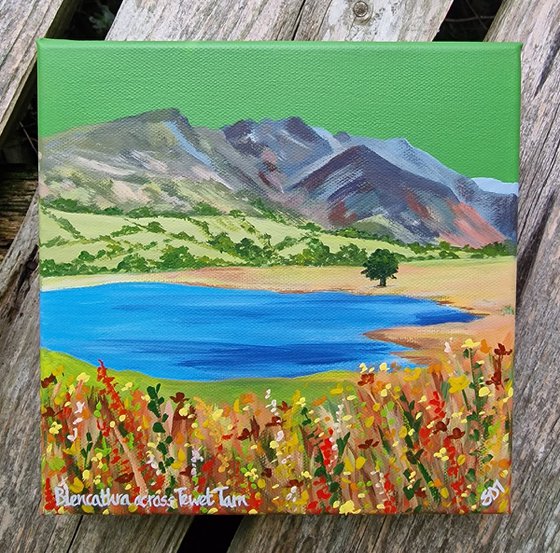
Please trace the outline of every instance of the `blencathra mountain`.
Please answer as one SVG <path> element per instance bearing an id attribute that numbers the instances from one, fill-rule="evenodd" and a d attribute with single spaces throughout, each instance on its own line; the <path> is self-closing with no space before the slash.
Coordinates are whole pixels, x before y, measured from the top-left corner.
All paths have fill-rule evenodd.
<path id="1" fill-rule="evenodd" d="M 225 213 L 235 209 L 254 215 L 256 201 L 270 209 L 312 221 L 326 228 L 353 227 L 404 241 L 425 243 L 446 241 L 459 246 L 470 245 L 474 247 L 516 239 L 517 196 L 515 185 L 495 187 L 496 191 L 485 190 L 473 179 L 456 172 L 402 138 L 385 140 L 353 136 L 343 132 L 333 134 L 324 129 L 310 126 L 297 117 L 259 121 L 243 120 L 219 129 L 192 126 L 177 109 L 150 112 L 105 123 L 73 129 L 41 140 L 42 199 L 46 204 L 56 200 L 74 200 L 86 209 L 96 210 L 116 207 L 125 212 L 148 205 L 154 213 L 189 213 L 196 205 L 207 204 Z"/>

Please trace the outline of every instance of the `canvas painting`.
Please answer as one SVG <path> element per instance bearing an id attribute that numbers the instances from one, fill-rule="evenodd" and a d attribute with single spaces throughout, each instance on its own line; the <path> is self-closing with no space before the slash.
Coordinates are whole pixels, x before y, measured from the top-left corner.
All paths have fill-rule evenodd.
<path id="1" fill-rule="evenodd" d="M 230 43 L 104 43 L 43 40 L 39 42 L 40 197 L 42 510 L 46 513 L 320 514 L 507 513 L 510 507 L 520 77 L 518 44 Z"/>

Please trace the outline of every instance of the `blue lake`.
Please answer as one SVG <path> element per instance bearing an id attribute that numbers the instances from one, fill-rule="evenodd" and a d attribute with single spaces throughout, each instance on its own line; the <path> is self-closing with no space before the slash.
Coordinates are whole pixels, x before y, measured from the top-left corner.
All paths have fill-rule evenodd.
<path id="1" fill-rule="evenodd" d="M 466 322 L 474 318 L 471 314 L 427 300 L 398 296 L 364 296 L 335 292 L 288 294 L 269 291 L 241 290 L 156 283 L 120 283 L 41 292 L 41 347 L 64 352 L 95 365 L 100 358 L 106 366 L 119 370 L 136 370 L 155 377 L 204 381 L 249 377 L 291 377 L 338 369 L 356 370 L 361 362 L 377 365 L 384 361 L 411 365 L 392 353 L 405 349 L 397 345 L 368 339 L 363 333 L 371 330 L 408 325 L 428 325 L 446 322 Z"/>

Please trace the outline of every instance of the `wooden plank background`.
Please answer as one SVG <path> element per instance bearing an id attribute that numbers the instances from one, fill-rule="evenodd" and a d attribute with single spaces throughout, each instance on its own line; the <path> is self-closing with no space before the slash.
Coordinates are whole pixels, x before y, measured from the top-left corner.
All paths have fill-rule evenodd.
<path id="1" fill-rule="evenodd" d="M 21 99 L 35 63 L 35 40 L 40 37 L 55 36 L 59 29 L 63 28 L 71 16 L 77 4 L 77 0 L 0 0 L 0 138 L 16 106 Z"/>
<path id="2" fill-rule="evenodd" d="M 334 517 L 271 516 L 245 517 L 230 546 L 230 552 L 384 551 L 560 551 L 560 445 L 557 438 L 560 427 L 560 371 L 556 363 L 560 356 L 560 203 L 557 183 L 560 179 L 560 4 L 555 0 L 506 0 L 486 39 L 523 41 L 523 110 L 519 228 L 518 329 L 517 336 L 513 516 L 479 515 L 456 517 L 442 515 L 386 517 L 376 516 Z M 0 551 L 92 552 L 97 551 L 177 551 L 193 519 L 174 516 L 128 517 L 51 517 L 39 515 L 39 457 L 37 204 L 33 201 L 19 232 L 0 268 L 0 498 Z M 432 40 L 452 0 L 366 0 L 367 10 L 363 16 L 349 0 L 169 0 L 124 0 L 109 34 L 109 39 L 175 39 Z M 32 64 L 28 60 L 17 73 L 17 59 L 32 60 L 35 52 L 28 37 L 44 35 L 61 0 L 25 2 L 43 10 L 44 18 L 32 16 L 17 33 L 1 20 L 24 8 L 24 2 L 0 0 L 0 28 L 11 43 L 0 50 L 0 130 L 6 121 Z M 211 545 L 213 532 L 219 533 L 224 521 L 216 518 L 206 539 Z M 7 81 L 12 99 L 2 97 Z"/>

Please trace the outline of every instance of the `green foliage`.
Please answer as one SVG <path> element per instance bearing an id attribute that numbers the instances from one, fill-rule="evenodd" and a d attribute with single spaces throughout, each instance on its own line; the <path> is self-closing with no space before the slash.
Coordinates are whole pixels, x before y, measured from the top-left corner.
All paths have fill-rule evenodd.
<path id="1" fill-rule="evenodd" d="M 346 228 L 331 230 L 323 230 L 323 232 L 348 238 L 358 238 L 366 240 L 373 240 L 386 242 L 390 244 L 401 246 L 409 246 L 401 240 L 392 237 L 388 235 L 381 235 L 364 230 L 351 227 L 346 227 Z"/>
<path id="2" fill-rule="evenodd" d="M 361 273 L 371 280 L 380 280 L 380 287 L 385 287 L 387 278 L 396 278 L 395 275 L 398 271 L 398 259 L 395 254 L 387 249 L 378 249 L 371 253 L 364 264 L 364 269 Z"/>
<path id="3" fill-rule="evenodd" d="M 133 273 L 138 273 L 149 272 L 151 269 L 151 267 L 147 260 L 142 257 L 138 254 L 134 253 L 125 256 L 118 264 L 116 268 L 118 272 Z"/>
<path id="4" fill-rule="evenodd" d="M 232 209 L 229 215 L 220 214 L 219 218 L 178 214 L 164 227 L 161 212 L 156 216 L 149 207 L 138 208 L 125 215 L 115 215 L 114 222 L 99 216 L 75 200 L 60 200 L 57 204 L 42 202 L 41 209 L 49 228 L 49 240 L 41 244 L 43 265 L 41 272 L 44 276 L 114 272 L 146 272 L 216 266 L 240 265 L 251 266 L 290 265 L 313 266 L 367 266 L 371 252 L 381 244 L 364 242 L 370 240 L 381 241 L 383 237 L 352 227 L 335 230 L 326 230 L 312 222 L 277 222 L 284 217 L 272 216 L 273 209 L 262 201 L 254 200 L 254 204 L 278 224 L 271 224 L 256 218 L 247 218 L 241 210 Z M 402 261 L 447 260 L 470 257 L 482 258 L 515 254 L 515 245 L 509 242 L 490 244 L 479 249 L 454 246 L 445 241 L 435 244 L 423 244 L 416 242 L 402 246 L 398 240 L 386 240 L 388 251 L 393 250 L 389 244 L 399 245 L 398 252 L 392 254 L 397 264 Z M 218 213 L 211 205 L 200 202 L 196 208 L 202 213 Z M 84 214 L 70 217 L 71 221 L 50 207 Z M 126 236 L 147 231 L 153 233 L 147 241 L 144 235 L 129 241 Z M 206 256 L 197 256 L 193 251 L 200 251 L 199 245 L 212 248 Z M 90 230 L 99 225 L 99 236 L 92 238 Z M 113 260 L 108 268 L 100 266 L 101 260 Z M 146 221 L 127 219 L 130 214 L 139 218 L 149 217 Z M 201 229 L 205 236 L 194 230 L 187 231 L 194 225 Z M 81 252 L 71 263 L 62 262 L 77 254 Z M 49 248 L 53 248 L 53 253 L 49 256 Z"/>
<path id="5" fill-rule="evenodd" d="M 204 202 L 200 202 L 193 206 L 192 210 L 195 215 L 204 216 L 217 216 L 223 214 L 220 210 L 209 204 Z"/>
<path id="6" fill-rule="evenodd" d="M 237 252 L 236 245 L 230 237 L 224 232 L 212 237 L 208 242 L 210 245 L 222 253 L 228 253 L 235 256 Z"/>
<path id="7" fill-rule="evenodd" d="M 68 243 L 68 240 L 65 239 L 60 236 L 57 236 L 46 242 L 41 244 L 42 247 L 49 248 L 51 247 L 64 245 Z"/>
<path id="8" fill-rule="evenodd" d="M 312 222 L 308 222 L 306 223 L 299 228 L 301 228 L 305 230 L 309 230 L 309 231 L 317 233 L 322 231 L 324 229 L 318 225 Z"/>
<path id="9" fill-rule="evenodd" d="M 235 247 L 235 251 L 236 255 L 242 258 L 252 265 L 261 265 L 267 263 L 267 258 L 270 259 L 270 256 L 273 252 L 264 248 L 262 248 L 249 238 L 243 238 Z"/>
<path id="10" fill-rule="evenodd" d="M 118 207 L 114 206 L 112 207 L 108 207 L 101 210 L 101 214 L 108 215 L 121 215 L 124 213 L 123 210 Z"/>
<path id="11" fill-rule="evenodd" d="M 126 225 L 125 225 L 118 230 L 111 233 L 112 238 L 113 237 L 117 237 L 126 235 L 130 235 L 138 233 L 142 231 L 142 228 L 138 226 Z"/>
<path id="12" fill-rule="evenodd" d="M 165 230 L 160 223 L 156 221 L 149 222 L 146 228 L 149 232 L 160 233 L 165 233 Z"/>
<path id="13" fill-rule="evenodd" d="M 460 257 L 454 252 L 449 250 L 441 249 L 439 253 L 439 257 L 443 259 L 457 259 Z"/>
<path id="14" fill-rule="evenodd" d="M 359 247 L 352 243 L 351 244 L 343 245 L 337 253 L 336 256 L 337 263 L 341 265 L 357 266 L 362 265 L 366 262 L 367 258 L 367 253 L 365 249 Z"/>
<path id="15" fill-rule="evenodd" d="M 509 241 L 502 243 L 497 243 L 497 242 L 486 245 L 482 247 L 477 250 L 470 248 L 466 251 L 473 251 L 471 258 L 477 258 L 494 257 L 515 255 L 516 251 L 515 244 Z"/>
<path id="16" fill-rule="evenodd" d="M 90 253 L 84 250 L 82 251 L 81 251 L 77 258 L 78 260 L 86 262 L 90 262 L 95 261 L 96 257 Z"/>
<path id="17" fill-rule="evenodd" d="M 84 205 L 74 199 L 58 198 L 46 202 L 48 206 L 61 211 L 83 213 L 87 213 L 91 212 L 91 208 Z"/>
<path id="18" fill-rule="evenodd" d="M 142 218 L 157 217 L 158 215 L 152 210 L 148 207 L 144 206 L 142 207 L 136 208 L 127 212 L 127 215 L 132 218 Z"/>
<path id="19" fill-rule="evenodd" d="M 165 270 L 171 270 L 187 268 L 193 268 L 199 266 L 199 265 L 196 259 L 190 252 L 186 246 L 175 247 L 167 246 L 164 250 L 159 260 L 158 269 Z"/>
<path id="20" fill-rule="evenodd" d="M 53 199 L 47 199 L 43 200 L 43 204 L 51 208 L 61 211 L 72 213 L 89 213 L 107 215 L 123 215 L 123 210 L 117 207 L 109 207 L 102 209 L 95 206 L 82 204 L 82 203 L 75 199 L 61 198 L 57 198 Z"/>
<path id="21" fill-rule="evenodd" d="M 83 238 L 82 234 L 65 218 L 52 216 L 61 228 L 69 233 L 75 238 L 79 239 Z"/>
<path id="22" fill-rule="evenodd" d="M 307 246 L 301 253 L 291 256 L 290 260 L 291 264 L 300 265 L 319 266 L 330 265 L 333 258 L 329 247 L 316 238 L 310 238 L 307 242 Z"/>
<path id="23" fill-rule="evenodd" d="M 195 242 L 197 241 L 194 236 L 191 235 L 183 231 L 180 232 L 172 234 L 173 237 L 182 240 L 190 241 L 191 242 Z"/>
<path id="24" fill-rule="evenodd" d="M 291 236 L 286 236 L 283 240 L 276 244 L 276 250 L 279 251 L 295 245 L 300 241 L 296 238 Z"/>
<path id="25" fill-rule="evenodd" d="M 209 226 L 208 222 L 199 220 L 199 219 L 189 217 L 185 217 L 186 220 L 191 223 L 199 227 L 208 236 L 212 236 Z"/>
<path id="26" fill-rule="evenodd" d="M 278 210 L 271 207 L 267 204 L 260 198 L 255 198 L 250 201 L 250 205 L 251 205 L 259 211 L 262 217 L 281 223 L 285 223 L 287 221 L 283 216 Z"/>
<path id="27" fill-rule="evenodd" d="M 57 263 L 52 259 L 45 259 L 41 261 L 40 268 L 40 272 L 43 277 L 83 274 L 92 274 L 107 273 L 108 271 L 107 267 L 96 266 L 90 263 L 85 263 L 82 261 L 77 259 L 70 263 Z"/>

